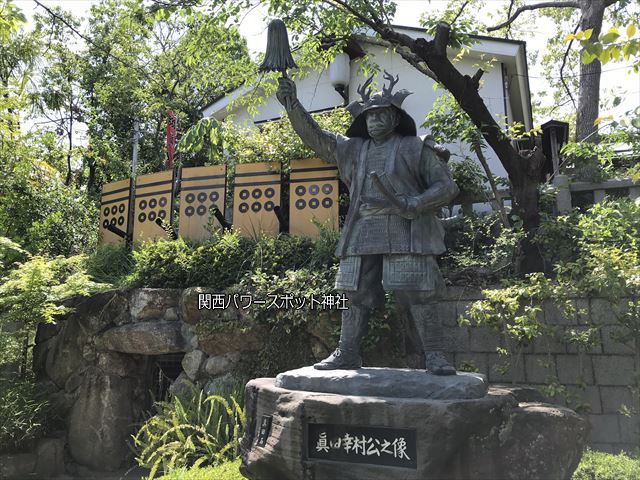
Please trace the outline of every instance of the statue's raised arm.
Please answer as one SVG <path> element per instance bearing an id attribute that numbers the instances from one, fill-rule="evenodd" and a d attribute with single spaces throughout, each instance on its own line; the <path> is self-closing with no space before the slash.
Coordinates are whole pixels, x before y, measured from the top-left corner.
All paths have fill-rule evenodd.
<path id="1" fill-rule="evenodd" d="M 288 116 L 295 131 L 300 137 L 305 145 L 313 150 L 324 162 L 336 164 L 337 135 L 321 128 L 300 103 L 297 97 L 295 83 L 290 79 L 282 76 L 279 80 L 279 87 L 276 93 L 277 98 L 280 102 L 286 108 Z"/>

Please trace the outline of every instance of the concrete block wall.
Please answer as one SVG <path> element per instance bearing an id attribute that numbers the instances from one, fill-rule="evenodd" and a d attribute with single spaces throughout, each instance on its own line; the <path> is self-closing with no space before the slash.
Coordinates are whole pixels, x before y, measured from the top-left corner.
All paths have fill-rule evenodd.
<path id="1" fill-rule="evenodd" d="M 521 356 L 505 358 L 497 353 L 496 347 L 504 345 L 504 340 L 499 333 L 489 329 L 471 326 L 458 326 L 459 317 L 465 313 L 470 303 L 483 297 L 479 290 L 457 287 L 451 287 L 441 305 L 440 313 L 447 333 L 451 339 L 450 350 L 459 369 L 473 367 L 485 374 L 492 383 L 514 383 L 532 386 L 542 390 L 551 402 L 567 405 L 588 416 L 591 424 L 591 446 L 596 449 L 609 452 L 630 451 L 640 446 L 640 415 L 628 416 L 620 412 L 626 407 L 633 409 L 639 407 L 640 400 L 631 388 L 640 365 L 636 365 L 636 353 L 633 342 L 621 343 L 618 336 L 622 329 L 616 320 L 613 307 L 607 300 L 600 298 L 575 298 L 576 306 L 585 312 L 576 319 L 568 320 L 562 316 L 556 306 L 548 302 L 543 303 L 543 321 L 561 331 L 565 329 L 581 330 L 595 326 L 597 345 L 585 352 L 578 353 L 576 346 L 566 344 L 555 337 L 543 337 L 524 347 Z M 555 380 L 556 393 L 545 387 Z"/>

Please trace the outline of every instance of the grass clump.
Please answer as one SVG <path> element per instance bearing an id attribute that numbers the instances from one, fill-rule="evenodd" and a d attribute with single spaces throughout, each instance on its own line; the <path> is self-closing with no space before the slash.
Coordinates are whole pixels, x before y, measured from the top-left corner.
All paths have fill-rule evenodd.
<path id="1" fill-rule="evenodd" d="M 176 469 L 158 479 L 160 480 L 244 480 L 244 477 L 239 473 L 240 459 L 235 460 L 216 466 L 210 466 L 205 468 L 193 467 L 189 469 L 184 468 Z"/>
<path id="2" fill-rule="evenodd" d="M 640 480 L 640 458 L 634 458 L 622 453 L 615 455 L 590 450 L 586 450 L 578 467 L 572 476 L 572 480 Z"/>

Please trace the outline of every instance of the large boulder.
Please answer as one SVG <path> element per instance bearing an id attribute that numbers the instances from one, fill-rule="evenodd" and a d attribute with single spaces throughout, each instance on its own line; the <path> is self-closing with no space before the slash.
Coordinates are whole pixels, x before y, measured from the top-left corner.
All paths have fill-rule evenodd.
<path id="1" fill-rule="evenodd" d="M 96 368 L 92 368 L 84 375 L 79 397 L 72 408 L 69 419 L 68 440 L 70 452 L 75 461 L 98 471 L 114 471 L 130 459 L 130 450 L 127 443 L 132 433 L 135 419 L 132 402 L 133 379 L 104 374 Z"/>
<path id="2" fill-rule="evenodd" d="M 182 360 L 182 367 L 184 371 L 191 380 L 197 380 L 200 378 L 207 356 L 204 352 L 197 349 L 185 354 Z"/>
<path id="3" fill-rule="evenodd" d="M 72 316 L 64 322 L 59 334 L 48 341 L 49 344 L 46 349 L 47 354 L 44 367 L 47 375 L 61 390 L 70 376 L 84 366 L 86 362 L 83 356 L 83 347 L 88 340 L 87 335 L 81 326 L 78 317 Z M 38 359 L 42 353 L 38 351 Z"/>
<path id="4" fill-rule="evenodd" d="M 298 480 L 305 477 L 320 480 L 387 480 L 394 477 L 409 480 L 437 479 L 442 480 L 569 480 L 579 461 L 587 436 L 587 422 L 573 411 L 552 405 L 521 403 L 508 390 L 492 388 L 483 398 L 436 400 L 432 399 L 345 395 L 290 390 L 276 387 L 274 379 L 264 378 L 250 381 L 246 387 L 247 424 L 242 442 L 242 474 L 250 479 Z"/>
<path id="5" fill-rule="evenodd" d="M 86 335 L 94 335 L 101 332 L 113 324 L 119 324 L 128 323 L 129 301 L 126 291 L 122 290 L 113 290 L 94 294 L 89 297 L 80 297 L 73 306 L 73 311 L 70 318 L 76 318 Z"/>
<path id="6" fill-rule="evenodd" d="M 132 290 L 130 294 L 130 314 L 132 322 L 141 322 L 161 319 L 169 321 L 175 321 L 178 317 L 177 312 L 182 290 L 176 289 L 141 288 Z"/>
<path id="7" fill-rule="evenodd" d="M 237 321 L 241 319 L 241 314 L 235 307 L 234 303 L 229 301 L 227 308 L 213 308 L 213 304 L 207 309 L 206 302 L 201 302 L 201 297 L 206 296 L 222 295 L 226 301 L 226 295 L 218 292 L 213 292 L 209 289 L 202 287 L 190 287 L 182 291 L 179 303 L 179 317 L 184 322 L 193 325 L 210 322 L 218 323 L 222 322 Z M 206 297 L 202 298 L 206 301 Z"/>
<path id="8" fill-rule="evenodd" d="M 133 323 L 112 328 L 108 330 L 95 339 L 96 349 L 103 351 L 112 351 L 131 354 L 154 355 L 183 352 L 186 347 L 184 339 L 181 333 L 180 322 L 172 321 L 152 321 Z"/>

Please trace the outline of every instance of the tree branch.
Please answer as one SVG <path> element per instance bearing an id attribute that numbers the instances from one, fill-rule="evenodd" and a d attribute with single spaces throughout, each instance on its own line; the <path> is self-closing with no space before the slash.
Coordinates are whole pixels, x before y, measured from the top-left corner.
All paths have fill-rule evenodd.
<path id="1" fill-rule="evenodd" d="M 355 41 L 367 43 L 380 46 L 387 48 L 392 48 L 396 50 L 399 55 L 421 73 L 438 82 L 436 75 L 425 65 L 423 60 L 409 50 L 408 47 L 397 45 L 385 40 L 378 38 L 357 34 L 350 37 Z"/>
<path id="2" fill-rule="evenodd" d="M 574 41 L 575 40 L 571 39 L 564 54 L 562 63 L 559 72 L 561 81 L 575 109 L 577 109 L 576 103 L 570 90 L 565 80 L 563 72 L 571 48 Z M 579 28 L 580 24 L 579 21 L 573 32 L 575 34 Z"/>
<path id="3" fill-rule="evenodd" d="M 519 7 L 511 17 L 504 22 L 496 26 L 487 28 L 487 31 L 490 32 L 503 28 L 509 25 L 515 21 L 519 15 L 525 11 L 534 10 L 542 8 L 580 8 L 579 2 L 575 1 L 548 1 L 546 2 L 542 2 L 535 4 L 526 5 Z"/>
<path id="4" fill-rule="evenodd" d="M 452 26 L 454 24 L 463 12 L 470 0 L 465 0 L 465 1 L 456 15 L 451 22 Z"/>

